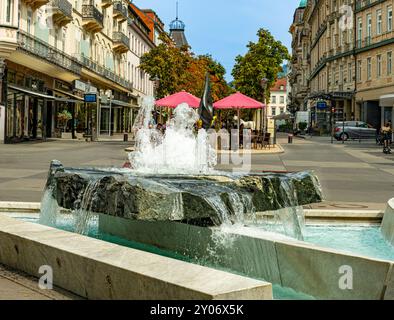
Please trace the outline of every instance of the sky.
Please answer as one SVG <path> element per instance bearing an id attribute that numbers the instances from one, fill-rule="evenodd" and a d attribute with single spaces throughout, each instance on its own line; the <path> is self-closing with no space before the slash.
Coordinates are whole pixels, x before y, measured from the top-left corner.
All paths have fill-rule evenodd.
<path id="1" fill-rule="evenodd" d="M 232 80 L 231 73 L 236 56 L 245 54 L 247 50 L 246 46 L 248 42 L 257 40 L 257 30 L 262 27 L 267 29 L 290 50 L 291 46 L 291 36 L 288 31 L 293 18 L 294 9 L 299 5 L 299 0 L 179 0 L 179 17 L 186 25 L 185 33 L 193 52 L 197 54 L 210 54 L 225 67 L 227 72 L 226 77 L 228 81 Z M 176 0 L 132 0 L 141 9 L 149 8 L 154 10 L 165 24 L 167 32 L 170 22 L 176 18 Z"/>

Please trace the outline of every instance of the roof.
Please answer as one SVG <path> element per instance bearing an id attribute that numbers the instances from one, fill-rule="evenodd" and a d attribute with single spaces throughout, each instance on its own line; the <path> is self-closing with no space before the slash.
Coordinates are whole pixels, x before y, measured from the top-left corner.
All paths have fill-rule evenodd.
<path id="1" fill-rule="evenodd" d="M 285 78 L 280 78 L 275 82 L 274 86 L 270 88 L 270 91 L 280 91 L 286 92 L 287 90 L 287 79 Z M 283 86 L 283 89 L 281 90 L 281 86 Z"/>
<path id="2" fill-rule="evenodd" d="M 156 16 L 159 21 L 159 24 L 161 27 L 160 22 L 161 22 L 159 18 L 154 11 L 146 9 L 142 10 L 138 8 L 135 4 L 130 2 L 129 5 L 132 10 L 133 10 L 140 20 L 140 21 L 149 32 L 149 39 L 150 39 L 152 43 L 154 43 L 155 25 L 155 21 L 152 16 L 152 15 Z"/>
<path id="3" fill-rule="evenodd" d="M 187 46 L 188 46 L 188 42 L 185 35 L 183 31 L 179 30 L 171 30 L 170 32 L 170 36 L 174 41 L 177 47 L 180 48 L 186 45 Z"/>
<path id="4" fill-rule="evenodd" d="M 305 8 L 307 5 L 307 0 L 301 0 L 299 6 L 299 8 Z"/>
<path id="5" fill-rule="evenodd" d="M 170 31 L 175 30 L 184 31 L 185 29 L 185 23 L 177 18 L 175 19 L 177 20 L 173 20 L 170 24 Z"/>

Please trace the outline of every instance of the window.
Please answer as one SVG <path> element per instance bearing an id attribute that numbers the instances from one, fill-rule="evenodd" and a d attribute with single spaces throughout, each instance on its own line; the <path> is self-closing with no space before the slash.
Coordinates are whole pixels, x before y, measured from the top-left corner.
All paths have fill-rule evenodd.
<path id="1" fill-rule="evenodd" d="M 377 35 L 381 35 L 382 33 L 382 11 L 380 8 L 378 11 L 377 9 L 376 16 L 376 24 L 377 22 L 376 29 Z"/>
<path id="2" fill-rule="evenodd" d="M 363 61 L 359 60 L 357 62 L 357 80 L 360 82 L 362 79 L 362 62 Z"/>
<path id="3" fill-rule="evenodd" d="M 352 81 L 352 63 L 348 63 L 348 77 L 347 82 L 351 83 Z"/>
<path id="4" fill-rule="evenodd" d="M 344 74 L 343 65 L 340 65 L 340 73 L 339 78 L 340 76 L 339 83 L 339 84 L 343 84 L 344 80 Z"/>
<path id="5" fill-rule="evenodd" d="M 284 102 L 284 96 L 280 96 L 280 103 L 283 104 Z"/>
<path id="6" fill-rule="evenodd" d="M 380 78 L 382 74 L 382 59 L 381 55 L 377 55 L 377 77 Z"/>
<path id="7" fill-rule="evenodd" d="M 387 75 L 391 75 L 392 73 L 392 52 L 390 51 L 391 52 L 387 52 Z"/>
<path id="8" fill-rule="evenodd" d="M 358 20 L 357 35 L 358 47 L 361 47 L 362 35 L 362 18 L 360 17 L 359 16 Z"/>
<path id="9" fill-rule="evenodd" d="M 388 6 L 387 9 L 387 31 L 392 31 L 392 21 L 393 15 L 392 6 Z"/>
<path id="10" fill-rule="evenodd" d="M 272 103 L 275 104 L 276 104 L 276 96 L 272 96 Z"/>
<path id="11" fill-rule="evenodd" d="M 372 67 L 371 62 L 371 57 L 370 57 L 368 58 L 367 59 L 367 80 L 370 80 L 371 78 L 371 71 Z"/>
<path id="12" fill-rule="evenodd" d="M 280 112 L 281 114 L 284 113 L 284 107 L 280 107 Z"/>
<path id="13" fill-rule="evenodd" d="M 6 22 L 9 23 L 11 22 L 11 19 L 13 11 L 13 0 L 7 0 L 6 7 Z"/>
<path id="14" fill-rule="evenodd" d="M 369 14 L 367 16 L 367 34 L 366 45 L 369 45 L 370 43 L 371 38 L 372 34 L 372 16 L 373 15 Z"/>
<path id="15" fill-rule="evenodd" d="M 271 107 L 271 112 L 272 116 L 275 116 L 276 114 L 276 107 Z"/>
<path id="16" fill-rule="evenodd" d="M 29 8 L 27 11 L 27 33 L 29 33 L 30 35 L 31 31 L 32 15 L 32 10 Z"/>

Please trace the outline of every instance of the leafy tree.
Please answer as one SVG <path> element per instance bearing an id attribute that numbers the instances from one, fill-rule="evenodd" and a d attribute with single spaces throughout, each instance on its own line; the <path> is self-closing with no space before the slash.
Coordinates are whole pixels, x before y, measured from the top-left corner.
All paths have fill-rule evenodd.
<path id="1" fill-rule="evenodd" d="M 184 69 L 185 71 L 187 69 L 192 59 L 187 47 L 177 48 L 173 40 L 164 33 L 160 37 L 161 42 L 159 45 L 143 55 L 140 61 L 140 68 L 149 74 L 152 80 L 156 78 L 160 79 L 160 83 L 156 90 L 156 97 L 161 98 L 173 93 L 175 93 L 180 82 L 184 81 L 185 75 Z"/>
<path id="2" fill-rule="evenodd" d="M 232 72 L 234 79 L 234 85 L 237 90 L 257 100 L 262 101 L 263 99 L 263 91 L 261 85 L 261 79 L 266 78 L 268 79 L 267 88 L 265 92 L 266 100 L 269 103 L 270 93 L 270 89 L 277 79 L 278 74 L 283 71 L 282 65 L 284 60 L 289 60 L 290 56 L 286 47 L 279 41 L 274 38 L 268 30 L 260 29 L 257 34 L 258 35 L 258 39 L 257 43 L 251 42 L 247 45 L 248 51 L 244 56 L 237 56 L 235 65 Z"/>
<path id="3" fill-rule="evenodd" d="M 224 67 L 209 55 L 203 55 L 195 56 L 187 46 L 178 49 L 172 39 L 165 34 L 160 37 L 162 43 L 141 57 L 140 68 L 149 74 L 152 79 L 159 78 L 160 82 L 157 90 L 156 97 L 159 98 L 184 90 L 197 96 L 201 96 L 203 92 L 205 78 L 206 72 L 209 72 L 211 77 L 213 99 L 218 100 L 228 95 L 232 91 L 224 79 L 225 71 Z"/>

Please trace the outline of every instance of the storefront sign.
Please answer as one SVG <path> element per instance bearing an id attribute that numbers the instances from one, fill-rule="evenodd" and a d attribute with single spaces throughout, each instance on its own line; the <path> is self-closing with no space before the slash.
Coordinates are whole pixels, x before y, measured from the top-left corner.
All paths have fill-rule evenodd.
<path id="1" fill-rule="evenodd" d="M 318 110 L 319 109 L 322 110 L 327 108 L 327 103 L 323 101 L 322 102 L 318 102 L 316 106 Z"/>
<path id="2" fill-rule="evenodd" d="M 95 94 L 85 94 L 84 97 L 84 101 L 87 103 L 96 103 L 97 101 L 97 95 Z"/>
<path id="3" fill-rule="evenodd" d="M 97 93 L 97 88 L 87 83 L 83 82 L 79 80 L 75 80 L 74 83 L 74 88 L 80 91 L 90 93 Z"/>
<path id="4" fill-rule="evenodd" d="M 58 80 L 55 80 L 55 88 L 63 91 L 70 92 L 72 89 L 72 87 L 68 84 Z"/>

